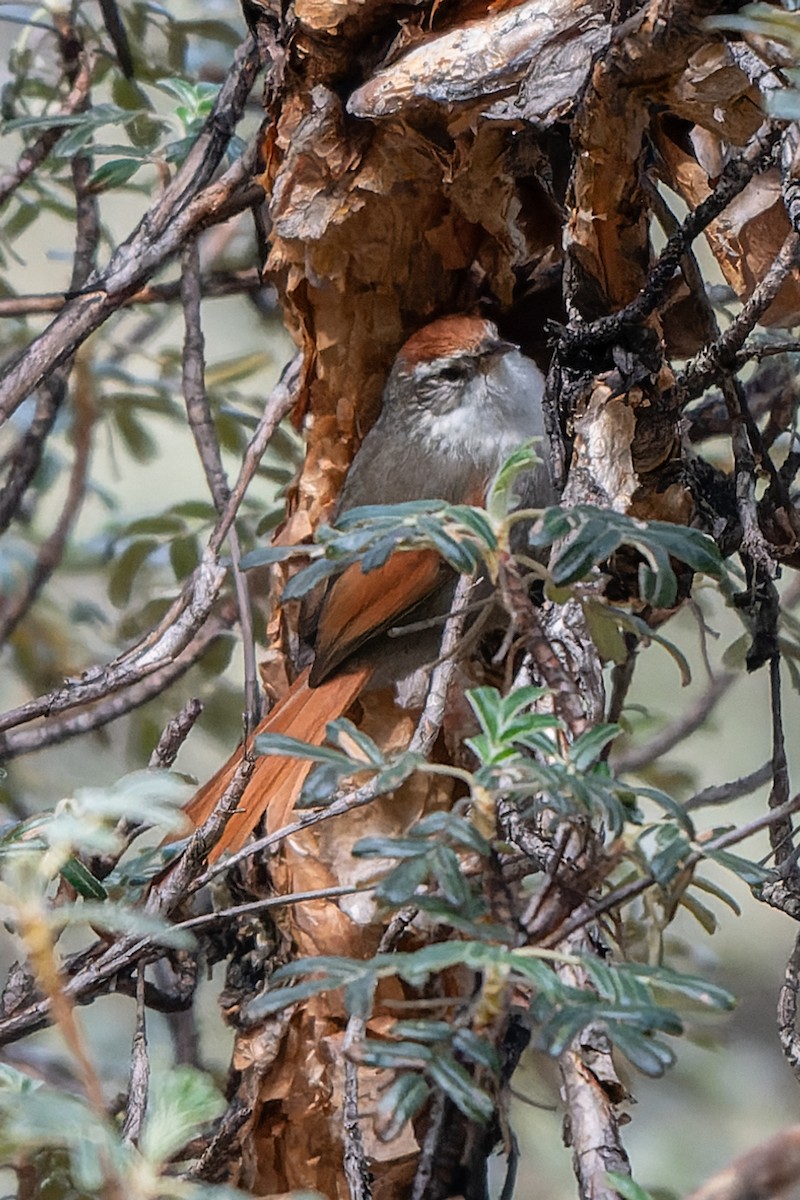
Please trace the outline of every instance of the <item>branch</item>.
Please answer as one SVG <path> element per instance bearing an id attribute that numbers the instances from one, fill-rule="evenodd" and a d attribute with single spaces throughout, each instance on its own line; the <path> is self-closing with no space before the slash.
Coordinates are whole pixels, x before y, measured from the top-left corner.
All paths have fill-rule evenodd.
<path id="1" fill-rule="evenodd" d="M 780 655 L 775 653 L 770 660 L 770 689 L 772 740 L 772 786 L 768 802 L 770 811 L 783 810 L 790 795 L 790 783 L 783 725 L 780 674 Z M 783 867 L 795 874 L 795 856 L 793 848 L 793 831 L 791 818 L 787 816 L 769 826 L 770 843 L 777 868 Z"/>
<path id="2" fill-rule="evenodd" d="M 67 392 L 72 363 L 69 359 L 44 382 L 37 400 L 35 414 L 30 426 L 14 448 L 10 457 L 6 483 L 0 494 L 0 532 L 4 531 L 17 512 L 24 496 L 40 465 L 45 444 Z M 98 200 L 88 189 L 92 166 L 89 156 L 83 153 L 75 156 L 70 166 L 76 203 L 75 251 L 69 287 L 76 290 L 83 286 L 95 268 L 100 232 Z M 89 102 L 89 87 L 91 72 L 85 63 L 79 70 L 80 87 L 74 99 L 76 112 L 85 109 Z M 73 68 L 67 48 L 72 52 L 77 43 L 73 30 L 70 39 L 61 32 L 60 43 L 65 59 L 65 70 L 69 76 Z M 58 550 L 57 543 L 50 547 L 50 553 Z"/>
<path id="3" fill-rule="evenodd" d="M 225 297 L 230 295 L 263 293 L 274 304 L 274 293 L 268 284 L 264 284 L 256 268 L 236 271 L 223 271 L 211 272 L 201 277 L 200 286 L 203 299 Z M 0 298 L 0 319 L 60 312 L 69 301 L 65 293 L 40 293 L 21 296 Z M 150 284 L 138 290 L 121 304 L 121 308 L 158 303 L 169 303 L 179 299 L 181 294 L 181 279 L 159 284 Z"/>
<path id="4" fill-rule="evenodd" d="M 669 724 L 646 743 L 612 755 L 612 765 L 615 772 L 620 774 L 636 771 L 652 763 L 681 743 L 703 724 L 712 710 L 739 677 L 731 671 L 712 677 L 705 689 L 679 718 Z"/>
<path id="5" fill-rule="evenodd" d="M 513 563 L 509 562 L 501 567 L 500 584 L 503 601 L 526 648 L 537 673 L 541 680 L 552 692 L 556 712 L 563 718 L 571 736 L 576 738 L 587 726 L 587 712 L 575 680 L 556 653 L 543 625 L 540 612 L 531 600 L 523 580 Z"/>
<path id="6" fill-rule="evenodd" d="M 690 361 L 676 381 L 676 387 L 684 404 L 701 394 L 724 371 L 732 371 L 736 365 L 736 357 L 757 322 L 778 294 L 788 275 L 798 263 L 800 255 L 800 235 L 793 230 L 786 238 L 773 263 L 740 312 L 720 336 Z"/>
<path id="7" fill-rule="evenodd" d="M 57 373 L 42 384 L 38 391 L 33 417 L 28 428 L 18 441 L 9 455 L 6 481 L 0 492 L 0 533 L 5 531 L 19 509 L 21 501 L 40 465 L 44 446 L 67 392 L 66 380 Z"/>
<path id="8" fill-rule="evenodd" d="M 88 371 L 80 371 L 74 394 L 75 415 L 72 434 L 75 445 L 75 455 L 66 494 L 60 514 L 52 533 L 42 544 L 26 584 L 19 594 L 5 604 L 0 603 L 0 645 L 4 645 L 18 623 L 27 612 L 62 559 L 68 537 L 79 514 L 85 495 L 95 413 Z"/>
<path id="9" fill-rule="evenodd" d="M 129 688 L 159 671 L 170 671 L 176 659 L 196 635 L 209 616 L 224 579 L 224 570 L 219 566 L 216 556 L 206 549 L 201 562 L 182 594 L 156 628 L 133 648 L 102 667 L 92 667 L 79 677 L 68 679 L 62 687 L 6 713 L 0 720 L 0 730 L 8 730 L 42 716 L 50 718 L 57 713 L 105 699 L 114 693 Z M 62 724 L 63 736 L 53 737 L 53 731 L 59 726 L 51 720 L 41 729 L 26 733 L 8 734 L 0 740 L 0 755 L 10 758 L 26 749 L 34 749 L 94 727 L 94 717 L 89 712 Z M 100 723 L 113 718 L 106 716 Z M 113 701 L 108 711 L 113 712 Z"/>
<path id="10" fill-rule="evenodd" d="M 724 784 L 709 786 L 693 796 L 683 804 L 684 811 L 688 812 L 709 806 L 720 805 L 742 797 L 751 793 L 771 780 L 773 768 L 771 759 L 755 771 L 747 775 Z"/>
<path id="11" fill-rule="evenodd" d="M 611 1170 L 629 1177 L 632 1168 L 618 1133 L 621 1122 L 617 1107 L 627 1094 L 616 1073 L 607 1038 L 599 1030 L 590 1028 L 582 1031 L 559 1059 L 566 1113 L 564 1120 L 565 1143 L 573 1149 L 573 1167 L 582 1200 L 618 1200 L 619 1192 L 608 1182 L 606 1173 Z M 589 987 L 587 973 L 581 965 L 561 963 L 555 968 L 561 980 L 579 988 Z M 571 954 L 597 954 L 585 937 L 573 935 L 568 943 L 560 943 L 560 948 Z"/>
<path id="12" fill-rule="evenodd" d="M 686 1200 L 756 1200 L 773 1200 L 777 1197 L 792 1195 L 800 1178 L 800 1126 L 795 1125 L 785 1129 L 773 1137 L 741 1155 L 688 1196 Z"/>
<path id="13" fill-rule="evenodd" d="M 169 657 L 157 668 L 128 682 L 118 682 L 112 678 L 107 679 L 107 688 L 101 692 L 94 706 L 73 716 L 49 720 L 31 729 L 19 729 L 0 737 L 0 750 L 5 761 L 61 743 L 73 737 L 97 730 L 162 694 L 187 672 L 207 651 L 216 639 L 231 628 L 232 622 L 221 617 L 207 622 L 175 657 Z"/>
<path id="14" fill-rule="evenodd" d="M 150 1074 L 150 1065 L 147 1039 L 145 1005 L 145 969 L 141 964 L 137 972 L 136 999 L 136 1021 L 130 1057 L 130 1070 L 125 1119 L 121 1134 L 122 1140 L 131 1145 L 137 1145 L 144 1121 L 148 1101 Z"/>
<path id="15" fill-rule="evenodd" d="M 189 235 L 237 210 L 249 206 L 264 190 L 252 184 L 258 147 L 255 140 L 219 179 L 210 183 L 242 112 L 259 68 L 258 50 L 251 37 L 239 49 L 206 124 L 173 181 L 149 209 L 133 233 L 116 249 L 105 272 L 89 280 L 87 288 L 71 298 L 47 329 L 37 337 L 7 371 L 0 387 L 0 425 L 5 421 L 54 368 L 72 354 L 79 345 L 144 284 L 151 275 L 179 250 Z"/>
<path id="16" fill-rule="evenodd" d="M 185 325 L 183 357 L 183 390 L 188 420 L 217 512 L 222 513 L 230 497 L 230 490 L 223 466 L 221 453 L 205 384 L 204 343 L 201 320 L 200 265 L 197 238 L 191 237 L 182 250 L 182 283 L 181 294 Z M 251 606 L 247 583 L 240 566 L 241 550 L 236 525 L 232 523 L 228 533 L 228 542 L 242 638 L 245 668 L 245 735 L 249 734 L 258 722 L 261 708 Z"/>
<path id="17" fill-rule="evenodd" d="M 574 910 L 572 917 L 564 928 L 545 938 L 540 944 L 545 948 L 551 948 L 558 945 L 562 939 L 596 921 L 600 916 L 629 902 L 656 884 L 654 876 L 648 872 L 640 878 L 613 891 L 600 900 L 592 901 Z M 682 870 L 688 873 L 705 858 L 717 851 L 729 848 L 797 813 L 800 809 L 800 793 L 779 808 L 771 810 L 743 826 L 738 826 L 704 843 L 689 854 L 682 865 Z M 768 902 L 772 902 L 765 886 L 763 898 Z"/>
<path id="18" fill-rule="evenodd" d="M 91 669 L 78 678 L 67 680 L 63 687 L 26 703 L 0 716 L 0 733 L 43 716 L 47 716 L 102 699 L 111 693 L 130 686 L 161 668 L 169 669 L 172 660 L 192 638 L 208 616 L 222 582 L 223 573 L 218 565 L 219 551 L 272 435 L 279 424 L 294 404 L 300 375 L 299 355 L 287 367 L 267 401 L 264 413 L 246 449 L 239 475 L 226 506 L 211 534 L 202 560 L 176 601 L 158 625 L 129 650 L 111 662 Z M 8 736 L 0 740 L 0 754 L 7 754 Z"/>
<path id="19" fill-rule="evenodd" d="M 560 352 L 571 357 L 617 341 L 624 327 L 640 323 L 653 313 L 661 301 L 683 257 L 693 241 L 744 189 L 754 175 L 766 169 L 773 161 L 779 134 L 777 128 L 766 122 L 753 138 L 743 154 L 734 158 L 726 165 L 714 190 L 684 221 L 677 231 L 671 236 L 649 273 L 645 286 L 634 300 L 616 313 L 573 328 L 558 330 L 558 347 Z"/>

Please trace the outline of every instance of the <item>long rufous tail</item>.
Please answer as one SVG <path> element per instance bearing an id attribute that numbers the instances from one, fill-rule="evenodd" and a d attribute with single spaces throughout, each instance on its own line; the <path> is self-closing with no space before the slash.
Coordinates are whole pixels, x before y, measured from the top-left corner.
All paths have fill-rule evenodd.
<path id="1" fill-rule="evenodd" d="M 257 759 L 255 768 L 241 799 L 239 810 L 230 818 L 221 838 L 208 857 L 214 862 L 223 852 L 239 850 L 266 812 L 267 830 L 272 832 L 286 824 L 298 798 L 304 780 L 312 764 L 308 760 L 263 755 Z M 369 679 L 371 668 L 363 667 L 350 672 L 336 675 L 313 689 L 308 683 L 308 669 L 300 675 L 285 696 L 257 727 L 254 734 L 272 733 L 290 736 L 313 745 L 320 745 L 324 740 L 327 723 L 343 715 L 355 700 Z M 211 813 L 229 784 L 241 759 L 240 749 L 195 794 L 184 810 L 195 826 L 199 827 Z"/>

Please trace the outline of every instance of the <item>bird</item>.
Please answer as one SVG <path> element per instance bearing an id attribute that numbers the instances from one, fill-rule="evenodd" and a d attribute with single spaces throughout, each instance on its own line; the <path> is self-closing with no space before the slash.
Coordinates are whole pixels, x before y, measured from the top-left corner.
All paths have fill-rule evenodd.
<path id="1" fill-rule="evenodd" d="M 388 505 L 423 499 L 483 505 L 491 480 L 505 459 L 522 444 L 544 436 L 543 400 L 545 381 L 540 369 L 513 344 L 501 338 L 493 322 L 481 315 L 453 314 L 435 320 L 413 333 L 398 351 L 384 386 L 380 415 L 358 449 L 344 482 L 334 517 L 365 505 Z M 324 742 L 327 722 L 343 716 L 364 690 L 397 682 L 420 664 L 421 654 L 435 661 L 438 637 L 389 638 L 386 632 L 412 613 L 448 612 L 455 584 L 454 572 L 434 550 L 427 548 L 394 552 L 382 566 L 365 573 L 359 562 L 349 565 L 329 584 L 315 615 L 314 658 L 254 732 L 286 735 L 314 745 Z M 311 764 L 296 758 L 260 757 L 239 804 L 209 858 L 241 848 L 264 816 L 270 833 L 286 824 Z M 241 754 L 237 751 L 194 796 L 184 810 L 196 828 L 210 815 L 236 770 Z M 545 461 L 534 467 L 525 484 L 525 505 L 542 506 L 555 501 L 551 473 Z"/>

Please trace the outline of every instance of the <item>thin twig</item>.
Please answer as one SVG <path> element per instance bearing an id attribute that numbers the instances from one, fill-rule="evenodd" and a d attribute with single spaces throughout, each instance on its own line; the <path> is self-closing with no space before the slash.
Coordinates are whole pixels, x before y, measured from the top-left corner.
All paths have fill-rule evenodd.
<path id="1" fill-rule="evenodd" d="M 217 512 L 222 513 L 231 496 L 205 385 L 204 342 L 201 320 L 200 260 L 196 236 L 187 240 L 182 251 L 182 284 L 181 295 L 185 325 L 183 357 L 183 391 L 188 420 Z M 236 524 L 232 523 L 227 535 L 242 638 L 245 669 L 245 734 L 246 738 L 260 719 L 260 692 L 258 681 L 252 614 L 248 585 L 240 566 L 241 550 Z"/>
<path id="2" fill-rule="evenodd" d="M 178 713 L 165 727 L 148 761 L 148 768 L 166 770 L 173 765 L 180 749 L 203 710 L 203 705 L 197 698 L 188 701 Z M 121 817 L 114 828 L 115 849 L 113 853 L 92 857 L 88 867 L 97 879 L 105 879 L 114 868 L 124 852 L 136 836 L 146 828 L 143 821 L 129 817 Z"/>
<path id="3" fill-rule="evenodd" d="M 779 995 L 777 1013 L 779 1038 L 784 1057 L 797 1078 L 800 1082 L 800 1029 L 798 1029 L 798 989 L 800 985 L 800 934 L 798 934 L 791 954 L 787 963 Z"/>
<path id="4" fill-rule="evenodd" d="M 197 1179 L 213 1182 L 222 1182 L 228 1166 L 234 1158 L 234 1145 L 242 1129 L 254 1117 L 251 1107 L 235 1096 L 223 1116 L 211 1141 L 199 1160 L 190 1166 L 185 1173 L 185 1178 L 191 1180 Z"/>
<path id="5" fill-rule="evenodd" d="M 180 750 L 203 710 L 203 704 L 198 698 L 191 698 L 183 707 L 168 723 L 160 735 L 159 740 L 150 757 L 148 764 L 150 768 L 167 769 L 172 767 Z"/>
<path id="6" fill-rule="evenodd" d="M 361 886 L 339 886 L 277 895 L 233 906 L 187 919 L 176 924 L 174 928 L 192 930 L 211 927 L 243 916 L 322 899 L 332 899 L 342 896 L 373 892 L 375 885 Z"/>
<path id="7" fill-rule="evenodd" d="M 57 415 L 66 397 L 72 362 L 70 357 L 43 382 L 38 395 L 33 420 L 11 453 L 6 482 L 0 494 L 0 532 L 4 531 L 18 511 L 23 498 L 41 463 L 45 442 L 52 429 Z M 88 190 L 93 165 L 87 154 L 77 154 L 71 162 L 71 172 L 76 204 L 75 248 L 70 283 L 72 289 L 81 289 L 95 268 L 100 233 L 99 212 L 96 196 Z M 84 110 L 90 102 L 89 86 L 91 77 L 88 61 L 80 54 L 77 78 L 80 82 L 70 101 L 76 112 Z M 76 44 L 73 30 L 70 37 L 60 36 L 62 54 L 72 53 Z M 64 63 L 67 76 L 74 74 L 74 64 L 68 58 Z M 48 547 L 47 554 L 57 553 L 59 536 L 56 532 L 55 542 Z M 76 442 L 76 459 L 80 460 L 80 447 Z M 69 528 L 69 521 L 64 532 L 65 538 Z M 1 645 L 6 637 L 0 637 Z"/>
<path id="8" fill-rule="evenodd" d="M 538 677 L 552 691 L 555 710 L 562 718 L 572 737 L 577 737 L 587 726 L 587 714 L 579 688 L 570 672 L 557 655 L 543 625 L 540 610 L 533 604 L 522 577 L 514 564 L 509 562 L 502 565 L 500 576 L 501 593 L 504 603 L 529 654 Z"/>
<path id="9" fill-rule="evenodd" d="M 797 264 L 800 251 L 800 235 L 793 230 L 786 238 L 772 264 L 740 312 L 715 342 L 705 348 L 687 364 L 683 372 L 676 381 L 676 387 L 685 402 L 701 394 L 709 384 L 715 381 L 721 371 L 730 371 L 735 368 L 737 355 L 757 322 L 776 297 L 789 274 Z"/>
<path id="10" fill-rule="evenodd" d="M 761 531 L 758 517 L 755 462 L 756 456 L 770 475 L 772 485 L 784 506 L 788 506 L 789 499 L 762 440 L 762 436 L 748 405 L 742 384 L 726 369 L 719 369 L 714 376 L 723 396 L 734 459 L 735 493 L 742 533 L 741 553 L 751 559 L 757 572 L 769 575 L 774 569 L 772 556 Z M 702 319 L 704 337 L 710 345 L 719 345 L 722 340 L 719 323 L 708 297 L 704 280 L 693 254 L 687 253 L 680 262 L 685 281 L 693 294 Z M 651 189 L 651 202 L 663 227 L 672 233 L 677 226 L 677 221 L 658 191 Z"/>
<path id="11" fill-rule="evenodd" d="M 591 1027 L 582 1031 L 558 1058 L 566 1110 L 564 1121 L 565 1142 L 572 1147 L 573 1169 L 582 1198 L 610 1197 L 618 1193 L 605 1182 L 608 1171 L 630 1176 L 630 1163 L 620 1136 L 621 1121 L 618 1109 L 625 1090 L 616 1073 L 607 1036 L 600 1029 Z M 591 988 L 588 972 L 581 962 L 556 962 L 555 970 L 564 985 L 582 989 Z M 558 944 L 568 955 L 597 954 L 581 930 Z"/>
<path id="12" fill-rule="evenodd" d="M 344 1098 L 342 1119 L 343 1123 L 343 1168 L 348 1187 L 350 1200 L 371 1200 L 372 1194 L 369 1165 L 360 1124 L 358 1097 L 358 1065 L 350 1057 L 344 1057 Z"/>
<path id="13" fill-rule="evenodd" d="M 726 165 L 714 190 L 691 212 L 677 231 L 671 236 L 648 275 L 647 282 L 637 297 L 619 312 L 573 328 L 560 330 L 558 336 L 559 350 L 564 356 L 585 352 L 595 346 L 612 343 L 618 339 L 624 326 L 641 323 L 653 312 L 661 301 L 685 252 L 697 236 L 741 193 L 752 177 L 770 165 L 774 157 L 779 130 L 766 122 L 752 140 L 743 154 L 734 158 Z"/>
<path id="14" fill-rule="evenodd" d="M 613 754 L 611 759 L 613 770 L 619 774 L 636 771 L 658 760 L 677 745 L 681 744 L 706 721 L 710 713 L 739 677 L 733 672 L 722 672 L 711 679 L 706 687 L 682 714 L 647 742 Z"/>
<path id="15" fill-rule="evenodd" d="M 168 658 L 157 668 L 126 683 L 101 691 L 94 706 L 70 717 L 59 719 L 51 718 L 41 725 L 30 729 L 13 729 L 0 737 L 0 752 L 4 761 L 60 743 L 69 739 L 98 729 L 141 706 L 161 694 L 187 672 L 207 651 L 217 638 L 230 629 L 234 619 L 219 617 L 208 621 L 174 658 Z"/>
<path id="16" fill-rule="evenodd" d="M 351 1054 L 351 1049 L 363 1040 L 366 1026 L 365 1018 L 353 1012 L 348 1020 L 343 1043 L 345 1073 L 344 1094 L 343 1129 L 344 1150 L 343 1165 L 351 1200 L 371 1200 L 372 1194 L 368 1161 L 361 1129 L 358 1094 L 358 1059 Z M 381 937 L 376 954 L 387 954 L 393 950 L 416 914 L 416 909 L 406 908 L 395 914 Z"/>
<path id="17" fill-rule="evenodd" d="M 785 807 L 790 793 L 790 783 L 783 726 L 779 654 L 774 654 L 770 661 L 770 692 L 772 735 L 772 784 L 768 804 L 771 811 L 779 810 Z M 769 826 L 770 845 L 773 851 L 776 865 L 779 868 L 794 858 L 792 821 L 788 816 Z"/>
<path id="18" fill-rule="evenodd" d="M 724 784 L 710 786 L 697 793 L 683 804 L 684 811 L 688 812 L 697 810 L 704 807 L 724 804 L 742 797 L 751 793 L 771 780 L 773 767 L 771 759 L 755 771 L 747 775 Z"/>
<path id="19" fill-rule="evenodd" d="M 797 813 L 800 809 L 800 794 L 788 800 L 781 808 L 772 810 L 746 824 L 727 831 L 704 843 L 689 854 L 682 865 L 682 869 L 688 872 L 704 859 L 741 842 Z M 648 873 L 639 878 L 618 888 L 599 900 L 593 900 L 588 904 L 576 909 L 565 927 L 539 943 L 546 948 L 558 945 L 561 939 L 595 921 L 605 913 L 631 901 L 656 884 L 654 876 Z"/>
<path id="20" fill-rule="evenodd" d="M 237 271 L 210 272 L 200 278 L 202 299 L 221 298 L 234 295 L 263 293 L 264 299 L 268 298 L 274 308 L 274 293 L 271 287 L 263 282 L 258 271 L 254 268 Z M 41 293 L 10 297 L 0 297 L 0 319 L 57 313 L 69 302 L 65 293 Z M 181 280 L 150 284 L 138 290 L 120 305 L 122 309 L 137 306 L 173 302 L 181 298 Z"/>
<path id="21" fill-rule="evenodd" d="M 749 343 L 745 342 L 744 346 L 736 353 L 734 360 L 734 368 L 738 369 L 753 361 L 759 362 L 766 358 L 789 354 L 800 354 L 800 340 L 790 339 L 785 341 L 757 342 Z"/>
<path id="22" fill-rule="evenodd" d="M 78 516 L 85 496 L 95 414 L 89 372 L 79 368 L 77 372 L 77 385 L 74 390 L 74 420 L 72 434 L 75 450 L 75 455 L 65 498 L 54 529 L 41 545 L 25 586 L 5 604 L 0 601 L 0 645 L 4 644 L 36 599 L 63 557 L 67 540 Z"/>
<path id="23" fill-rule="evenodd" d="M 435 1160 L 440 1151 L 444 1132 L 444 1123 L 448 1102 L 442 1090 L 436 1090 L 427 1115 L 427 1127 L 413 1183 L 412 1200 L 424 1200 L 429 1193 L 429 1187 L 435 1175 Z"/>
<path id="24" fill-rule="evenodd" d="M 41 463 L 44 445 L 67 393 L 66 381 L 59 372 L 55 372 L 39 387 L 33 416 L 29 425 L 9 455 L 6 481 L 0 491 L 0 533 L 5 531 L 18 511 L 23 498 Z"/>
<path id="25" fill-rule="evenodd" d="M 136 1023 L 131 1050 L 129 1083 L 125 1119 L 121 1135 L 123 1140 L 131 1145 L 137 1145 L 146 1113 L 149 1089 L 150 1068 L 146 1026 L 145 993 L 145 969 L 143 964 L 138 964 L 136 981 Z"/>

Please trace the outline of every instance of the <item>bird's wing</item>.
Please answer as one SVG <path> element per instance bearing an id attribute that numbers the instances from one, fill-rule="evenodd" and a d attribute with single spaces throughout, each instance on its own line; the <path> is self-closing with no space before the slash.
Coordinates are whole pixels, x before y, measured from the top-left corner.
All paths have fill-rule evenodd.
<path id="1" fill-rule="evenodd" d="M 315 659 L 309 678 L 313 686 L 317 686 L 343 661 L 370 639 L 389 627 L 439 587 L 452 572 L 435 550 L 415 550 L 394 552 L 382 566 L 364 574 L 360 563 L 351 564 L 332 584 L 324 600 L 318 622 Z"/>

